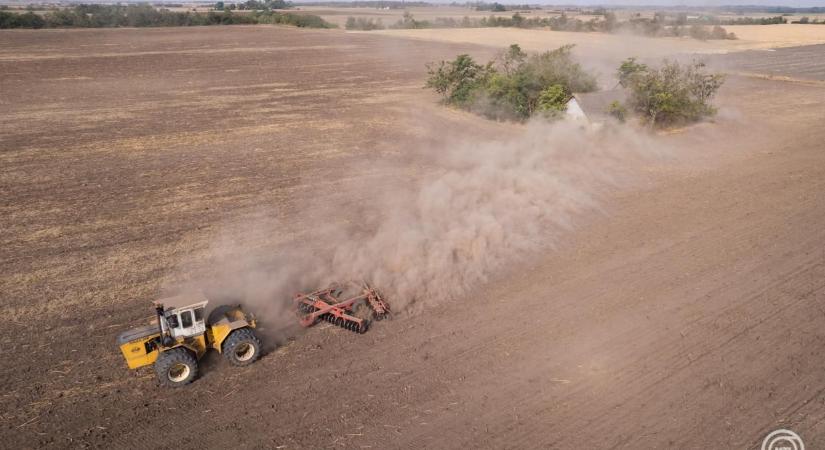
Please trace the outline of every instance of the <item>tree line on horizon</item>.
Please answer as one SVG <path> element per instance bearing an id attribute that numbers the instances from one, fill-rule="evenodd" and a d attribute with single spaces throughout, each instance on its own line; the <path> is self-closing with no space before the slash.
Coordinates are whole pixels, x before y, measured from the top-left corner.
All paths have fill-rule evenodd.
<path id="1" fill-rule="evenodd" d="M 31 11 L 20 14 L 0 10 L 0 29 L 9 28 L 101 28 L 124 27 L 164 27 L 257 24 L 279 24 L 310 28 L 336 28 L 334 24 L 324 21 L 320 16 L 308 14 L 299 14 L 266 10 L 257 10 L 242 14 L 233 14 L 229 9 L 221 12 L 211 11 L 206 13 L 188 12 L 177 12 L 151 6 L 147 4 L 113 5 L 92 5 L 80 4 L 73 7 L 49 11 L 42 16 Z"/>
<path id="2" fill-rule="evenodd" d="M 345 29 L 366 31 L 386 29 L 473 28 L 506 27 L 530 29 L 545 28 L 555 31 L 585 32 L 627 33 L 657 37 L 689 37 L 702 40 L 736 39 L 735 33 L 729 33 L 719 25 L 708 26 L 695 24 L 688 26 L 681 26 L 677 23 L 670 23 L 660 17 L 648 18 L 634 18 L 624 21 L 619 21 L 613 13 L 607 12 L 603 20 L 592 19 L 586 21 L 576 18 L 570 18 L 566 14 L 550 17 L 527 17 L 517 12 L 510 17 L 492 15 L 478 19 L 466 16 L 461 19 L 449 17 L 439 17 L 432 20 L 417 20 L 409 11 L 405 11 L 403 17 L 387 28 L 380 19 L 348 17 Z"/>

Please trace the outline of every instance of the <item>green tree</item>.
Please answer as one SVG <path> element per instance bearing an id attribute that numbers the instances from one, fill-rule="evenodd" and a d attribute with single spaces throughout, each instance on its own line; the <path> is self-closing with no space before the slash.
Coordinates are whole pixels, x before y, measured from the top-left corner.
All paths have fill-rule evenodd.
<path id="1" fill-rule="evenodd" d="M 447 104 L 468 105 L 474 98 L 475 90 L 484 83 L 490 74 L 491 65 L 483 66 L 477 63 L 468 54 L 462 54 L 457 56 L 455 60 L 449 62 L 441 61 L 437 66 L 429 65 L 426 86 L 432 88 L 437 92 L 443 95 Z"/>
<path id="2" fill-rule="evenodd" d="M 501 68 L 505 74 L 510 75 L 516 71 L 524 62 L 527 58 L 528 54 L 524 53 L 518 44 L 511 44 L 507 51 L 500 56 L 500 64 Z"/>
<path id="3" fill-rule="evenodd" d="M 562 85 L 554 84 L 541 91 L 538 100 L 538 110 L 543 112 L 546 116 L 557 117 L 566 110 L 568 101 L 570 100 L 571 96 Z"/>
<path id="4" fill-rule="evenodd" d="M 629 87 L 633 79 L 648 71 L 648 66 L 637 62 L 635 57 L 631 57 L 621 63 L 617 71 L 617 77 L 621 86 L 625 88 Z"/>
<path id="5" fill-rule="evenodd" d="M 525 71 L 533 83 L 541 85 L 541 89 L 552 84 L 559 84 L 563 86 L 570 92 L 587 92 L 594 91 L 597 87 L 596 79 L 593 75 L 587 72 L 576 62 L 572 56 L 573 45 L 565 45 L 554 50 L 532 55 L 528 59 L 521 70 Z"/>
<path id="6" fill-rule="evenodd" d="M 712 116 L 717 111 L 709 102 L 724 82 L 724 75 L 704 72 L 704 63 L 696 62 L 682 66 L 678 62 L 664 61 L 661 67 L 653 69 L 638 63 L 632 58 L 622 63 L 618 71 L 620 85 L 630 90 L 629 106 L 642 116 L 643 120 L 654 126 L 666 126 L 697 121 L 705 117 Z"/>
<path id="7" fill-rule="evenodd" d="M 572 59 L 572 46 L 565 46 L 555 50 L 537 54 L 527 55 L 518 45 L 514 44 L 485 66 L 476 63 L 467 55 L 460 55 L 452 62 L 443 61 L 438 65 L 428 65 L 429 76 L 427 86 L 442 94 L 446 103 L 453 104 L 496 119 L 525 120 L 537 112 L 542 112 L 546 116 L 556 116 L 562 111 L 573 92 L 588 92 L 596 89 L 596 79 Z"/>

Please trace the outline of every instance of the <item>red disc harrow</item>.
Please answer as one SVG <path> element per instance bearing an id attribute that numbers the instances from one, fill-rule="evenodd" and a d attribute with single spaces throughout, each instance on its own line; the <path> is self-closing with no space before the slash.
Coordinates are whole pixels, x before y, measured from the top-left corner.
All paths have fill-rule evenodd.
<path id="1" fill-rule="evenodd" d="M 365 283 L 359 285 L 352 283 L 346 288 L 336 283 L 329 287 L 306 294 L 296 294 L 294 298 L 301 325 L 305 327 L 309 327 L 322 320 L 352 331 L 362 334 L 366 332 L 372 319 L 381 320 L 390 314 L 389 308 L 376 290 Z M 352 292 L 356 295 L 342 300 L 343 294 Z"/>

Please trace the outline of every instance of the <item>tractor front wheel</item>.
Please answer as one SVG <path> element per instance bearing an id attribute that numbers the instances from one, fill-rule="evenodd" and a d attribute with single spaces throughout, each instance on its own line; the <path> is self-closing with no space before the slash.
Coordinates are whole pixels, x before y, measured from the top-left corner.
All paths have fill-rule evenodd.
<path id="1" fill-rule="evenodd" d="M 163 352 L 159 355 L 155 365 L 155 369 L 157 377 L 161 385 L 169 387 L 179 387 L 191 383 L 197 375 L 198 371 L 198 366 L 197 361 L 193 355 L 189 351 L 184 348 L 174 348 Z"/>
<path id="2" fill-rule="evenodd" d="M 222 345 L 222 353 L 227 360 L 234 366 L 246 366 L 251 364 L 260 357 L 261 347 L 261 343 L 251 328 L 242 328 L 234 331 L 229 335 Z"/>

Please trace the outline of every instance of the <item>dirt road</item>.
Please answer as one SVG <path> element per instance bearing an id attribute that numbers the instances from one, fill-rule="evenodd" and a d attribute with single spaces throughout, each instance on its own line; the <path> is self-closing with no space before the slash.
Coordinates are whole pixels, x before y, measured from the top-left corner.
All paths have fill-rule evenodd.
<path id="1" fill-rule="evenodd" d="M 149 315 L 149 302 L 164 289 L 209 272 L 212 259 L 190 266 L 227 229 L 250 214 L 270 214 L 285 228 L 262 231 L 264 249 L 314 223 L 297 200 L 314 183 L 318 203 L 336 199 L 336 188 L 354 177 L 380 178 L 364 160 L 392 169 L 403 181 L 431 168 L 417 164 L 411 148 L 439 145 L 440 137 L 479 139 L 519 136 L 523 128 L 444 110 L 422 89 L 421 62 L 469 51 L 488 57 L 495 49 L 370 36 L 264 27 L 235 27 L 204 30 L 121 30 L 0 33 L 0 85 L 3 91 L 0 142 L 3 244 L 0 253 L 0 300 L 9 325 L 1 328 L 0 436 L 8 447 L 190 448 L 220 446 L 258 448 L 757 448 L 768 431 L 793 428 L 811 449 L 824 446 L 825 244 L 825 88 L 817 84 L 733 76 L 724 87 L 718 121 L 654 139 L 675 152 L 638 169 L 634 184 L 608 194 L 603 213 L 589 216 L 559 247 L 509 276 L 491 280 L 461 300 L 434 304 L 415 314 L 380 323 L 363 336 L 323 325 L 296 336 L 247 369 L 233 369 L 212 354 L 197 382 L 184 390 L 158 390 L 150 370 L 127 372 L 114 344 L 115 335 Z"/>

